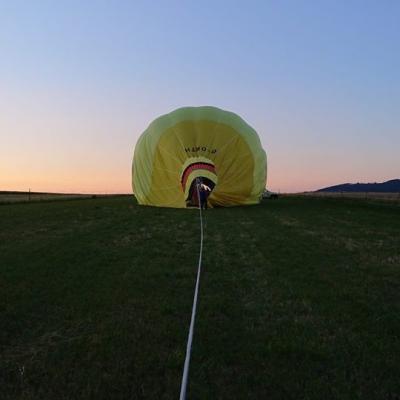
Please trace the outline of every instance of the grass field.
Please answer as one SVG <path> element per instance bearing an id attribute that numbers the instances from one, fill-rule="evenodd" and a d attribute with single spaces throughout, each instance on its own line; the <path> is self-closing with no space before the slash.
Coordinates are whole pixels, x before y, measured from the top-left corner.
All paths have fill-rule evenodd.
<path id="1" fill-rule="evenodd" d="M 191 399 L 400 399 L 400 206 L 396 203 L 345 199 L 284 197 L 277 200 L 265 201 L 260 206 L 207 210 L 206 216 L 204 259 L 188 393 Z M 197 210 L 181 210 L 138 207 L 130 197 L 0 205 L 0 399 L 178 399 L 197 266 L 199 233 Z"/>

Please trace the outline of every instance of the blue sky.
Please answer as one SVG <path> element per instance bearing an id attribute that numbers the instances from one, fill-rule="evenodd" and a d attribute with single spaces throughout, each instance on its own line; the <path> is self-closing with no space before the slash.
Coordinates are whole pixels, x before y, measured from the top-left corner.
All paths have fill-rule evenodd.
<path id="1" fill-rule="evenodd" d="M 176 1 L 142 2 L 126 1 L 2 1 L 0 7 L 0 188 L 22 190 L 30 187 L 47 190 L 130 192 L 130 168 L 134 145 L 139 135 L 154 118 L 178 107 L 189 105 L 213 105 L 236 112 L 257 130 L 269 158 L 268 186 L 274 190 L 288 191 L 309 190 L 336 183 L 383 180 L 400 177 L 400 1 L 216 1 L 212 2 Z"/>

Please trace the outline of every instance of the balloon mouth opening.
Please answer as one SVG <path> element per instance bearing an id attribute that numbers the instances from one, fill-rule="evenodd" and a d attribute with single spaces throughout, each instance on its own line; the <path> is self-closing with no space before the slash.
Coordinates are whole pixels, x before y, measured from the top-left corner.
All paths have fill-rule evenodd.
<path id="1" fill-rule="evenodd" d="M 214 164 L 210 161 L 202 161 L 200 162 L 193 162 L 188 164 L 183 171 L 181 175 L 181 184 L 184 197 L 187 207 L 195 206 L 199 206 L 199 198 L 198 187 L 203 192 L 202 195 L 208 198 L 218 181 L 218 180 Z"/>

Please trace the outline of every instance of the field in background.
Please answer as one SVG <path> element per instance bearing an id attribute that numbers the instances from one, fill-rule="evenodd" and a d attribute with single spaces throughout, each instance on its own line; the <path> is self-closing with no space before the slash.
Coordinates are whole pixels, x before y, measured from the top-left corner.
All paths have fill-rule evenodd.
<path id="1" fill-rule="evenodd" d="M 400 193 L 392 193 L 370 192 L 305 192 L 303 193 L 299 193 L 294 196 L 304 196 L 321 197 L 342 198 L 357 199 L 378 200 L 382 200 L 395 201 L 400 202 Z"/>
<path id="2" fill-rule="evenodd" d="M 307 197 L 283 197 L 276 200 L 266 200 L 259 206 L 207 210 L 205 214 L 205 241 L 202 276 L 189 382 L 189 399 L 398 399 L 400 395 L 400 229 L 400 204 L 389 202 Z M 6 204 L 0 207 L 0 384 L 2 399 L 174 399 L 178 397 L 192 303 L 198 255 L 199 230 L 198 211 L 138 207 L 132 197 L 84 199 L 86 200 Z"/>
<path id="3" fill-rule="evenodd" d="M 20 192 L 4 192 L 0 191 L 0 204 L 23 203 L 27 202 L 48 201 L 63 200 L 86 199 L 93 199 L 105 197 L 116 197 L 133 196 L 130 194 L 71 194 L 58 193 Z"/>
<path id="4" fill-rule="evenodd" d="M 91 198 L 96 195 L 78 194 L 64 194 L 54 193 L 20 192 L 0 192 L 0 203 L 12 203 L 23 202 L 36 201 L 59 200 L 74 199 Z"/>

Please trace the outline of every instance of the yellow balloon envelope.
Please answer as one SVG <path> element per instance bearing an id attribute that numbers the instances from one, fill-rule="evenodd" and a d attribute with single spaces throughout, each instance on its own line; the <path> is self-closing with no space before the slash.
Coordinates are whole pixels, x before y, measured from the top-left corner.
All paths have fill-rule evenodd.
<path id="1" fill-rule="evenodd" d="M 257 132 L 236 114 L 213 107 L 184 107 L 162 116 L 153 121 L 140 137 L 135 148 L 132 169 L 132 187 L 139 204 L 165 207 L 186 208 L 193 193 L 193 183 L 199 178 L 213 189 L 207 201 L 210 206 L 230 206 L 255 204 L 259 202 L 266 185 L 266 154 L 262 147 Z"/>

